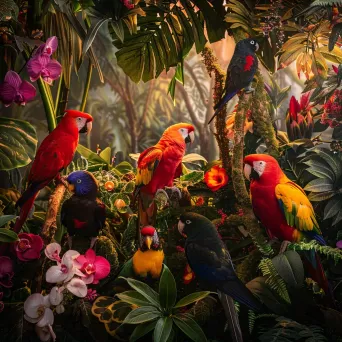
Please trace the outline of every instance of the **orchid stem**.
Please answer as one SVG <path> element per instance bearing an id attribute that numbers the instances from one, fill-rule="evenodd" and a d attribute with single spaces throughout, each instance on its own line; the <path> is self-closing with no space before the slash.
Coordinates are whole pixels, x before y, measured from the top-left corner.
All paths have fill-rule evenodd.
<path id="1" fill-rule="evenodd" d="M 46 117 L 48 125 L 49 132 L 51 132 L 56 126 L 56 121 L 52 105 L 51 104 L 48 93 L 43 80 L 41 79 L 43 78 L 38 78 L 37 82 L 45 110 Z"/>
<path id="2" fill-rule="evenodd" d="M 61 74 L 58 85 L 56 97 L 55 102 L 55 117 L 57 117 L 58 105 L 60 100 L 62 84 L 63 84 L 63 73 L 61 73 Z"/>
<path id="3" fill-rule="evenodd" d="M 81 104 L 80 109 L 81 112 L 84 112 L 86 105 L 86 103 L 90 87 L 90 86 L 92 75 L 93 66 L 92 65 L 91 60 L 89 60 L 89 62 L 87 72 L 87 77 L 84 90 Z"/>

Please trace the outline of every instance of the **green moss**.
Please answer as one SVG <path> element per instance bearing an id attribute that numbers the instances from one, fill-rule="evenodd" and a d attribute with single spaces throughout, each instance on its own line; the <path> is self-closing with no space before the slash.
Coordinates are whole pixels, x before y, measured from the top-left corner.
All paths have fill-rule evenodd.
<path id="1" fill-rule="evenodd" d="M 109 262 L 111 267 L 111 269 L 109 277 L 110 277 L 117 274 L 119 270 L 119 266 L 118 255 L 116 250 L 111 240 L 104 236 L 102 236 L 98 238 L 98 239 L 95 246 L 95 250 L 97 255 L 105 257 Z"/>

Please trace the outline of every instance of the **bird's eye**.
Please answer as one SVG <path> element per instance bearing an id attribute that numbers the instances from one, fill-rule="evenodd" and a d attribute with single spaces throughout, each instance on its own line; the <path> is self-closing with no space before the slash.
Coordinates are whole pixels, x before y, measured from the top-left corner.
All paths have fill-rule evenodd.
<path id="1" fill-rule="evenodd" d="M 77 120 L 80 121 L 83 119 L 80 117 L 78 117 Z"/>
<path id="2" fill-rule="evenodd" d="M 82 182 L 81 179 L 77 179 L 77 183 L 80 184 Z"/>
<path id="3" fill-rule="evenodd" d="M 191 221 L 190 220 L 186 220 L 186 224 L 191 224 Z"/>
<path id="4" fill-rule="evenodd" d="M 253 40 L 250 42 L 253 46 L 255 43 L 255 41 Z"/>

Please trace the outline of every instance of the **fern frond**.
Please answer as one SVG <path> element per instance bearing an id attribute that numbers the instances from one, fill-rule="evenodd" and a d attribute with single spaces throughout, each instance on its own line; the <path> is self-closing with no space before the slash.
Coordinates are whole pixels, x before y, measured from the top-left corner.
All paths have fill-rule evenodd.
<path id="1" fill-rule="evenodd" d="M 255 324 L 256 318 L 256 314 L 253 310 L 249 310 L 248 313 L 248 322 L 249 330 L 250 334 L 252 334 Z"/>
<path id="2" fill-rule="evenodd" d="M 268 257 L 273 255 L 274 253 L 274 251 L 271 246 L 267 241 L 263 239 L 263 236 L 254 236 L 250 234 L 254 244 L 255 244 L 258 249 L 263 255 Z"/>
<path id="3" fill-rule="evenodd" d="M 342 260 L 342 250 L 328 246 L 324 246 L 320 245 L 314 240 L 307 242 L 292 243 L 288 245 L 288 249 L 297 251 L 304 250 L 309 250 L 314 249 L 317 253 L 325 255 L 327 257 L 334 259 L 335 263 L 341 262 Z"/>
<path id="4" fill-rule="evenodd" d="M 283 300 L 290 304 L 291 302 L 284 280 L 280 277 L 275 268 L 273 264 L 271 259 L 267 258 L 263 258 L 259 264 L 259 268 L 262 272 L 263 276 L 267 277 L 266 283 L 274 290 L 276 291 Z"/>
<path id="5" fill-rule="evenodd" d="M 319 6 L 341 6 L 342 4 L 342 0 L 316 0 L 310 4 L 310 7 Z"/>

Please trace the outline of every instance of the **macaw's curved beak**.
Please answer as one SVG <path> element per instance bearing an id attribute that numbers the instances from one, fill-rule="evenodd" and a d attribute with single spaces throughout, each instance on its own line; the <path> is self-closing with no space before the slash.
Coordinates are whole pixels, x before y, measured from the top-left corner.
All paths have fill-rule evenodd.
<path id="1" fill-rule="evenodd" d="M 259 180 L 260 176 L 258 172 L 250 165 L 249 164 L 245 164 L 244 169 L 244 174 L 247 180 L 251 181 L 252 180 Z"/>
<path id="2" fill-rule="evenodd" d="M 89 135 L 92 129 L 92 121 L 87 121 L 85 125 L 83 127 L 79 132 L 80 133 L 87 133 L 85 134 Z"/>
<path id="3" fill-rule="evenodd" d="M 145 243 L 148 249 L 150 249 L 153 241 L 153 237 L 149 236 L 147 236 L 145 240 Z"/>
<path id="4" fill-rule="evenodd" d="M 189 132 L 189 133 L 185 140 L 185 143 L 193 143 L 194 141 L 195 136 L 193 131 L 191 132 Z"/>
<path id="5" fill-rule="evenodd" d="M 74 192 L 75 190 L 75 186 L 72 184 L 68 183 L 68 189 L 70 192 Z"/>
<path id="6" fill-rule="evenodd" d="M 259 47 L 259 43 L 258 45 L 257 41 L 255 45 L 256 49 L 255 51 L 258 51 Z"/>

